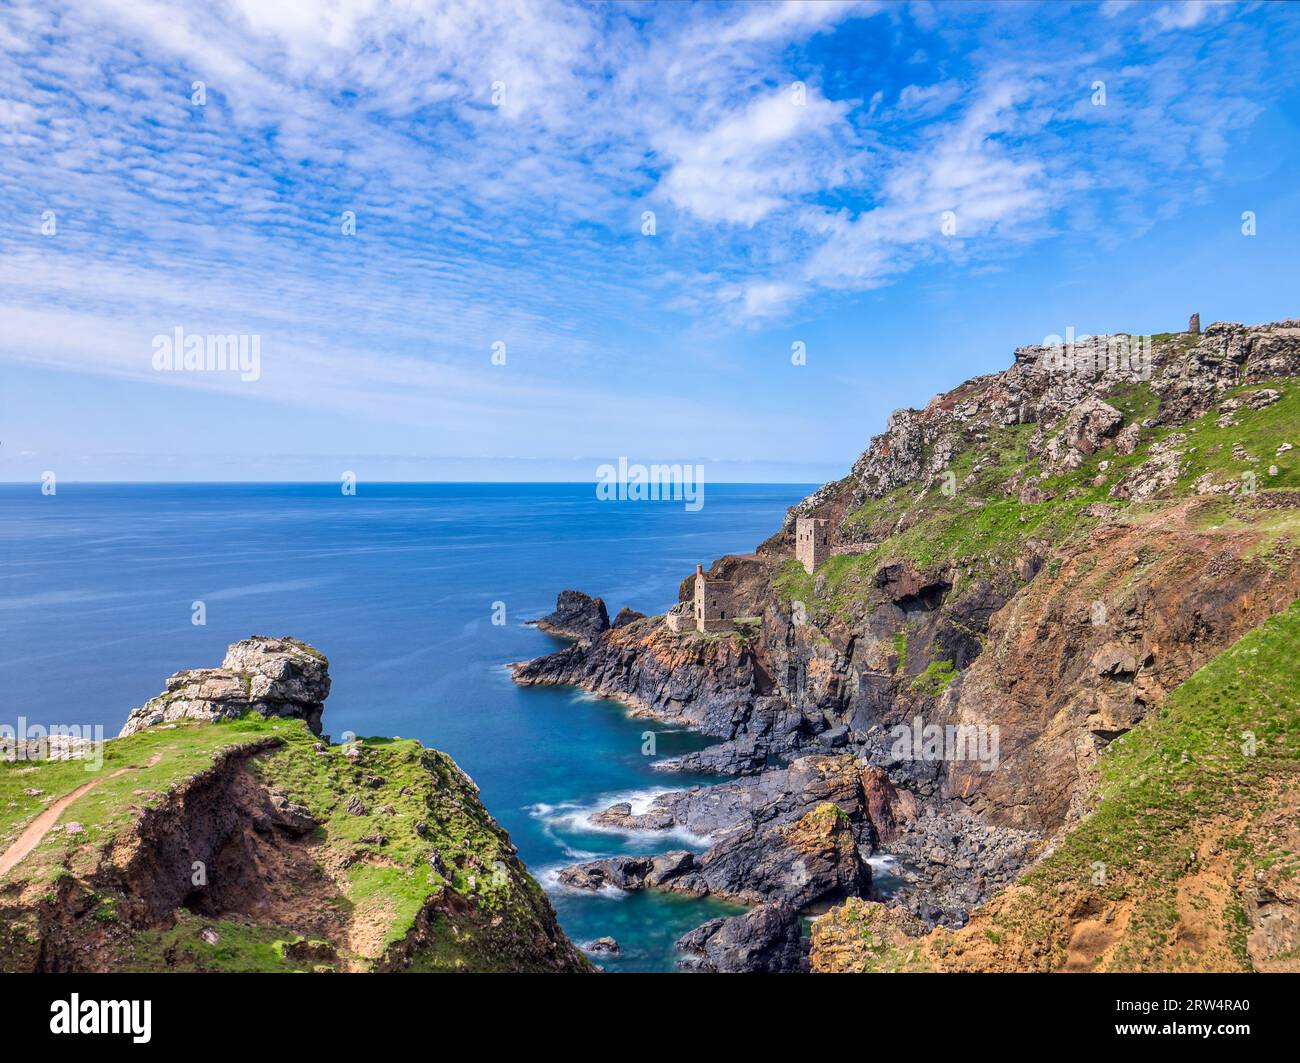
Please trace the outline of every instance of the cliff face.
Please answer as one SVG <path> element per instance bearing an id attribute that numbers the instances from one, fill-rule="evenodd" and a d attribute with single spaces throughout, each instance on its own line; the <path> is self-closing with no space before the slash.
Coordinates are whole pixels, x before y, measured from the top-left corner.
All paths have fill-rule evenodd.
<path id="1" fill-rule="evenodd" d="M 885 842 L 876 831 L 865 843 L 900 857 L 906 885 L 892 897 L 925 923 L 958 926 L 1014 872 L 1096 807 L 1098 762 L 1198 669 L 1300 595 L 1300 439 L 1300 320 L 1261 326 L 1214 324 L 1200 334 L 1170 334 L 1139 345 L 1108 336 L 1067 347 L 1022 347 L 1008 370 L 969 381 L 917 410 L 898 411 L 845 478 L 810 495 L 754 553 L 717 560 L 708 575 L 733 582 L 740 624 L 732 635 L 671 634 L 653 617 L 514 669 L 520 683 L 569 682 L 628 701 L 637 712 L 697 727 L 727 741 L 690 766 L 753 771 L 763 758 L 835 754 L 878 769 L 915 807 Z M 793 558 L 794 524 L 800 515 L 828 520 L 834 555 L 810 575 Z"/>
<path id="2" fill-rule="evenodd" d="M 580 971 L 590 967 L 559 928 L 549 902 L 520 862 L 508 837 L 483 808 L 474 785 L 447 756 L 411 741 L 371 739 L 327 747 L 310 731 L 329 683 L 325 659 L 303 644 L 257 637 L 232 647 L 222 669 L 174 676 L 167 689 L 185 692 L 168 707 L 153 702 L 132 714 L 123 737 L 105 742 L 103 766 L 93 773 L 77 760 L 0 764 L 0 971 L 205 970 L 457 970 Z M 250 702 L 253 710 L 235 718 L 229 706 Z M 251 678 L 230 689 L 226 670 Z M 264 717 L 258 704 L 277 708 Z"/>
<path id="3" fill-rule="evenodd" d="M 230 646 L 220 668 L 187 670 L 168 677 L 163 693 L 130 712 L 119 736 L 126 736 L 153 725 L 187 719 L 207 721 L 234 719 L 252 711 L 264 717 L 301 718 L 313 733 L 320 734 L 323 705 L 331 687 L 327 659 L 315 649 L 295 639 L 255 636 Z"/>
<path id="4" fill-rule="evenodd" d="M 858 900 L 832 910 L 814 923 L 810 958 L 813 971 L 1097 971 L 1300 970 L 1300 843 L 1300 793 L 1295 784 L 1300 761 L 1300 698 L 1296 693 L 1292 660 L 1300 637 L 1299 602 L 1255 629 L 1170 693 L 1158 713 L 1107 749 L 1098 772 L 1099 805 L 1020 881 L 974 912 L 969 925 L 957 931 L 925 930 L 897 909 Z"/>

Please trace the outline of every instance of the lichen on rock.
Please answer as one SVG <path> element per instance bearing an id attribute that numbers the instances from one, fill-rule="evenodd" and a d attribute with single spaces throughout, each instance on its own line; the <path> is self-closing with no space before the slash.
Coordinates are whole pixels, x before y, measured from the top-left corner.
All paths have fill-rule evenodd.
<path id="1" fill-rule="evenodd" d="M 145 727 L 185 719 L 212 721 L 236 718 L 250 711 L 261 715 L 302 719 L 313 733 L 320 734 L 323 706 L 331 688 L 327 658 L 310 645 L 291 638 L 273 638 L 255 635 L 230 646 L 220 667 L 177 672 L 167 679 L 164 692 L 131 712 L 119 735 L 127 736 Z"/>

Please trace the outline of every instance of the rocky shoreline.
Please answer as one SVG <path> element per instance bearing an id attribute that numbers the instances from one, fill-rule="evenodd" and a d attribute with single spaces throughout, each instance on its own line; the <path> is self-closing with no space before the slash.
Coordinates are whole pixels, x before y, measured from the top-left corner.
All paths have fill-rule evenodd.
<path id="1" fill-rule="evenodd" d="M 790 912 L 807 914 L 847 899 L 886 900 L 910 934 L 966 924 L 971 913 L 1051 848 L 1090 809 L 1097 759 L 1205 662 L 1300 594 L 1300 558 L 1284 534 L 1266 561 L 1251 526 L 1294 504 L 1286 492 L 1241 492 L 1242 476 L 1223 463 L 1260 464 L 1241 443 L 1196 445 L 1196 433 L 1270 424 L 1289 389 L 1277 381 L 1300 373 L 1300 321 L 1261 326 L 1214 324 L 1204 331 L 1155 338 L 1143 367 L 1108 358 L 1113 338 L 1086 339 L 1064 364 L 1058 348 L 1022 347 L 1010 369 L 968 382 L 919 410 L 898 411 L 845 478 L 815 492 L 753 553 L 723 557 L 682 584 L 675 616 L 607 618 L 603 600 L 565 590 L 545 629 L 576 639 L 570 647 L 510 667 L 520 685 L 567 685 L 621 701 L 631 714 L 697 730 L 720 742 L 656 768 L 718 774 L 719 784 L 665 793 L 641 814 L 619 804 L 591 817 L 600 827 L 636 832 L 689 831 L 708 842 L 704 853 L 667 852 L 579 864 L 560 875 L 569 888 L 660 889 L 734 899 L 761 907 L 683 938 L 684 963 L 709 969 L 804 970 L 805 958 L 785 945 Z M 740 623 L 684 631 L 696 579 L 725 588 Z M 801 565 L 792 557 L 798 520 L 818 520 L 830 533 L 824 563 Z M 1227 492 L 1242 532 L 1213 525 L 1201 501 Z M 889 856 L 899 879 L 886 899 L 873 887 L 869 861 Z M 1292 445 L 1271 441 L 1279 461 Z M 954 735 L 973 744 L 953 754 Z"/>
<path id="2" fill-rule="evenodd" d="M 507 833 L 482 805 L 477 787 L 449 756 L 406 739 L 354 739 L 336 746 L 320 735 L 321 713 L 331 685 L 326 656 L 298 639 L 254 636 L 230 646 L 220 667 L 179 672 L 167 680 L 165 693 L 130 712 L 121 736 L 104 741 L 98 772 L 67 771 L 61 759 L 79 750 L 48 750 L 0 773 L 0 972 L 371 971 L 589 972 L 593 966 L 566 936 L 545 893 L 527 871 Z"/>
<path id="3" fill-rule="evenodd" d="M 620 701 L 632 715 L 688 726 L 724 741 L 655 766 L 657 770 L 715 773 L 726 781 L 658 795 L 647 810 L 635 814 L 630 803 L 618 803 L 590 816 L 592 825 L 633 834 L 684 832 L 707 841 L 703 854 L 677 849 L 656 854 L 591 860 L 561 870 L 557 880 L 567 889 L 656 889 L 755 905 L 748 913 L 706 924 L 677 942 L 684 969 L 727 971 L 807 971 L 807 941 L 799 935 L 803 916 L 849 898 L 883 899 L 873 887 L 870 858 L 894 857 L 901 882 L 888 899 L 915 917 L 917 927 L 963 926 L 973 908 L 1010 881 L 1042 845 L 1037 833 L 986 824 L 967 812 L 925 806 L 912 792 L 895 788 L 888 772 L 861 755 L 867 738 L 842 725 L 816 732 L 817 722 L 791 710 L 779 696 L 764 693 L 763 672 L 747 648 L 720 640 L 698 640 L 693 648 L 663 638 L 657 616 L 613 629 L 544 657 L 511 665 L 513 676 L 521 685 L 569 685 Z M 562 599 L 600 602 L 580 592 L 567 591 Z M 695 671 L 682 671 L 681 655 L 689 656 Z M 668 660 L 655 657 L 667 641 Z"/>

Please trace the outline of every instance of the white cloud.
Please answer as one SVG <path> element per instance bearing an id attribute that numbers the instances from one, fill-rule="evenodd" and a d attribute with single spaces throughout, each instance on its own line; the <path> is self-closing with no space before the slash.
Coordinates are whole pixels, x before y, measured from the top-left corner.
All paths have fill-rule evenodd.
<path id="1" fill-rule="evenodd" d="M 842 126 L 848 105 L 829 101 L 807 88 L 796 104 L 796 90 L 786 86 L 758 99 L 701 133 L 669 133 L 661 151 L 674 162 L 659 188 L 674 204 L 705 220 L 751 225 L 803 195 L 834 186 L 846 176 L 846 165 L 835 151 L 835 126 Z"/>
<path id="2" fill-rule="evenodd" d="M 0 273 L 18 306 L 56 306 L 112 321 L 201 316 L 233 306 L 310 338 L 322 354 L 363 349 L 398 358 L 435 335 L 444 358 L 476 356 L 502 336 L 564 371 L 592 354 L 591 321 L 640 320 L 665 307 L 705 317 L 720 304 L 737 320 L 780 318 L 811 291 L 872 288 L 929 259 L 981 256 L 1029 237 L 1091 189 L 1121 198 L 1120 209 L 1137 210 L 1159 172 L 1166 204 L 1178 204 L 1186 180 L 1223 161 L 1237 129 L 1256 113 L 1237 82 L 1250 78 L 1249 49 L 1195 63 L 1152 42 L 1130 54 L 1112 40 L 1090 52 L 1047 29 L 1038 48 L 996 33 L 960 50 L 971 66 L 960 75 L 882 92 L 856 52 L 810 58 L 797 46 L 864 16 L 871 31 L 898 35 L 933 12 L 848 3 L 661 5 L 630 12 L 622 7 L 522 0 L 384 3 L 240 0 L 229 8 L 142 0 L 81 5 L 17 4 L 0 15 L 0 180 L 13 209 Z M 1153 16 L 1171 27 L 1200 23 L 1208 8 L 1168 3 Z M 1104 73 L 1115 106 L 1088 108 L 1085 87 Z M 59 212 L 59 238 L 32 242 L 42 209 Z M 657 243 L 639 240 L 640 210 L 661 213 Z M 341 211 L 357 211 L 358 237 L 339 237 Z M 208 83 L 208 107 L 189 105 L 192 80 Z M 938 233 L 943 210 L 957 213 L 956 238 Z M 791 82 L 807 83 L 806 106 L 793 106 Z M 506 88 L 499 108 L 490 97 L 496 81 Z"/>
<path id="3" fill-rule="evenodd" d="M 1224 13 L 1228 0 L 1178 0 L 1178 2 L 1166 4 L 1156 9 L 1152 16 L 1152 20 L 1161 30 L 1181 30 L 1193 28 L 1208 18 L 1216 19 Z"/>
<path id="4" fill-rule="evenodd" d="M 720 26 L 711 28 L 708 35 L 713 42 L 719 44 L 799 40 L 806 36 L 826 29 L 849 17 L 871 14 L 880 10 L 883 5 L 873 0 L 781 0 L 777 3 L 742 5 L 740 18 L 726 21 Z"/>

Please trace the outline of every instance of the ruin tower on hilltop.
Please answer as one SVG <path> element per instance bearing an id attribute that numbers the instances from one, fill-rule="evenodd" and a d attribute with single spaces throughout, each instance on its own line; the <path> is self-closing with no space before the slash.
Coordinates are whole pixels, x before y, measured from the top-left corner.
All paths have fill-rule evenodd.
<path id="1" fill-rule="evenodd" d="M 804 517 L 798 517 L 796 523 L 795 557 L 802 563 L 806 573 L 812 574 L 816 568 L 830 556 L 828 521 L 824 519 Z"/>
<path id="2" fill-rule="evenodd" d="M 695 576 L 694 602 L 696 629 L 704 633 L 727 631 L 734 627 L 735 611 L 733 586 L 731 582 L 709 579 L 704 573 L 701 565 L 697 564 Z"/>

